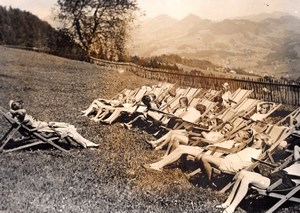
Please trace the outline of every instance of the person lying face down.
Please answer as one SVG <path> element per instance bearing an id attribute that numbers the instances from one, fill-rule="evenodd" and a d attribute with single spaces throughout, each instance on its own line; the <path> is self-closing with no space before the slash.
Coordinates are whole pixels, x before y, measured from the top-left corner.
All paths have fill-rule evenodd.
<path id="1" fill-rule="evenodd" d="M 162 170 L 164 166 L 168 165 L 178 160 L 181 156 L 185 154 L 190 155 L 194 157 L 199 161 L 199 160 L 202 156 L 206 155 L 210 156 L 210 152 L 208 153 L 202 153 L 206 150 L 202 147 L 196 146 L 182 145 L 178 145 L 172 152 L 159 161 L 151 164 L 145 164 L 144 167 L 148 169 L 151 169 L 160 171 Z M 244 147 L 246 142 L 252 137 L 252 130 L 240 130 L 233 139 L 228 140 L 212 145 L 207 146 L 210 147 L 220 147 L 229 149 L 233 148 Z"/>
<path id="2" fill-rule="evenodd" d="M 215 208 L 224 209 L 224 213 L 233 213 L 238 205 L 244 198 L 247 194 L 248 190 L 251 185 L 256 187 L 260 189 L 267 189 L 271 185 L 280 179 L 284 181 L 275 189 L 282 189 L 291 188 L 295 186 L 300 184 L 300 147 L 296 145 L 293 153 L 294 161 L 287 165 L 287 167 L 274 173 L 269 174 L 268 176 L 264 176 L 258 173 L 244 170 L 242 170 L 239 174 L 230 194 L 225 202 L 220 205 L 217 205 Z"/>
<path id="3" fill-rule="evenodd" d="M 23 101 L 15 101 L 11 100 L 9 106 L 10 104 L 10 108 L 9 113 L 20 122 L 24 124 L 28 127 L 32 129 L 33 131 L 42 132 L 51 132 L 59 134 L 62 137 L 68 137 L 72 138 L 75 142 L 79 144 L 85 148 L 90 147 L 98 147 L 99 145 L 92 142 L 86 139 L 78 133 L 75 127 L 74 126 L 67 123 L 57 122 L 47 122 L 39 121 L 34 118 L 30 115 L 28 115 L 26 111 L 23 107 L 24 107 L 24 105 Z"/>

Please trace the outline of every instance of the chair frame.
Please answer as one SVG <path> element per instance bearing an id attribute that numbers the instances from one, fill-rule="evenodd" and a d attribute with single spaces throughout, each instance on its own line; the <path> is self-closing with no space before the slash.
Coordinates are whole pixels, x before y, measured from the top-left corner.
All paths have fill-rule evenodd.
<path id="1" fill-rule="evenodd" d="M 25 125 L 15 119 L 10 115 L 8 113 L 4 108 L 0 107 L 0 113 L 8 122 L 11 126 L 7 132 L 0 138 L 0 153 L 3 152 L 10 152 L 28 148 L 31 147 L 41 144 L 49 144 L 58 149 L 65 152 L 69 151 L 60 146 L 55 143 L 55 141 L 60 141 L 62 138 L 55 134 L 53 137 L 49 138 L 44 134 L 43 133 L 32 130 Z M 13 137 L 18 131 L 22 136 L 26 135 L 25 137 L 18 140 L 14 140 L 14 142 L 27 142 L 23 145 L 21 145 L 14 148 L 9 149 L 5 149 L 6 145 L 13 139 Z M 69 142 L 67 138 L 65 138 L 65 139 Z"/>

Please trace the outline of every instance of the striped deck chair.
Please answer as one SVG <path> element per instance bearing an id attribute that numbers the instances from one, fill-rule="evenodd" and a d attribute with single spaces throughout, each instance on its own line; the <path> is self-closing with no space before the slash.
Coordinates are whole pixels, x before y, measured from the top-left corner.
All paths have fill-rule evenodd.
<path id="1" fill-rule="evenodd" d="M 197 96 L 197 94 L 203 89 L 199 88 L 190 88 L 188 92 L 185 94 L 183 95 L 185 96 L 189 99 L 191 99 Z"/>

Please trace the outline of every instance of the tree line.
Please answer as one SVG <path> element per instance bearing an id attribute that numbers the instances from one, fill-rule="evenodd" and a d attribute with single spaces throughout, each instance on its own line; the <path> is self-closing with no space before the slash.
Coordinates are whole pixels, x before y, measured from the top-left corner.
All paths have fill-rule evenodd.
<path id="1" fill-rule="evenodd" d="M 13 45 L 26 47 L 30 48 L 37 49 L 56 55 L 74 59 L 78 59 L 82 60 L 86 59 L 85 53 L 81 47 L 73 41 L 73 39 L 69 36 L 67 32 L 62 29 L 58 30 L 54 29 L 51 25 L 46 22 L 41 20 L 37 17 L 29 12 L 25 11 L 21 11 L 20 9 L 0 6 L 0 45 Z"/>

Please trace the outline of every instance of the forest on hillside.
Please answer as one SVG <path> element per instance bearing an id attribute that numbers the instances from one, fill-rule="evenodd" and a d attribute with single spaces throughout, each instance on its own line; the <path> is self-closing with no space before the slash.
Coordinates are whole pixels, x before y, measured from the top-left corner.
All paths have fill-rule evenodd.
<path id="1" fill-rule="evenodd" d="M 85 59 L 85 54 L 83 50 L 70 38 L 66 32 L 62 30 L 58 30 L 54 29 L 51 25 L 46 22 L 41 20 L 36 16 L 26 11 L 21 11 L 20 9 L 10 8 L 12 7 L 7 8 L 0 5 L 0 45 L 11 45 L 24 47 L 41 50 L 52 54 L 69 58 L 83 60 Z"/>

